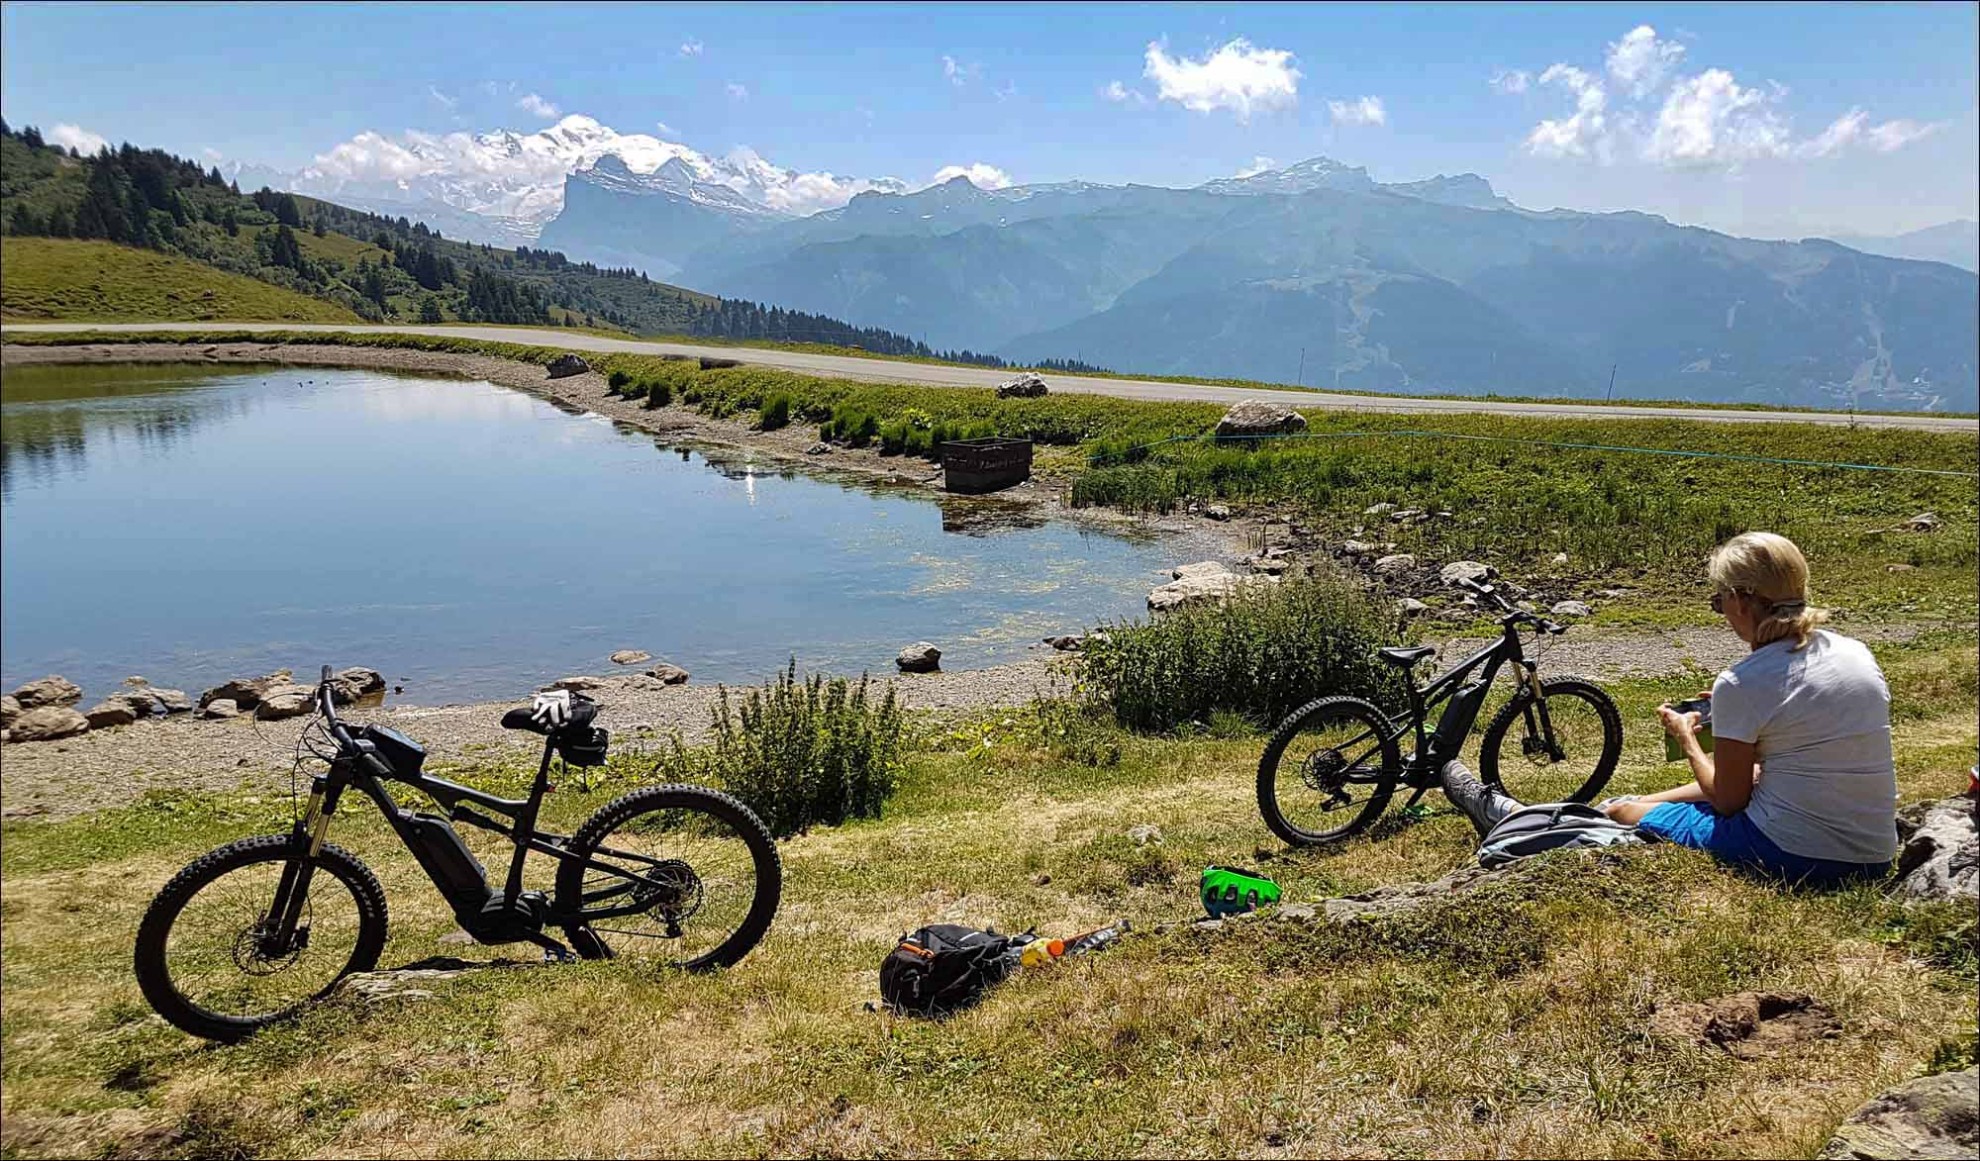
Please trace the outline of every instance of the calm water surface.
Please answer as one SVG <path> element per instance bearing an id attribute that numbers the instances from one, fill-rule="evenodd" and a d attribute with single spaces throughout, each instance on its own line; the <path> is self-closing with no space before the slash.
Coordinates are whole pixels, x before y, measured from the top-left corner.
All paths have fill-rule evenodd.
<path id="1" fill-rule="evenodd" d="M 1012 504 L 941 500 L 806 477 L 658 446 L 652 438 L 491 384 L 348 370 L 182 366 L 10 368 L 0 391 L 0 621 L 0 680 L 8 687 L 53 671 L 81 683 L 92 702 L 130 673 L 195 692 L 230 677 L 288 667 L 305 674 L 323 662 L 376 666 L 418 703 L 508 698 L 565 673 L 606 673 L 611 650 L 636 647 L 690 668 L 697 681 L 759 681 L 795 655 L 801 667 L 891 673 L 893 652 L 917 638 L 941 644 L 949 669 L 1015 660 L 1040 638 L 1134 612 L 1176 550 L 1054 521 L 1024 525 Z"/>

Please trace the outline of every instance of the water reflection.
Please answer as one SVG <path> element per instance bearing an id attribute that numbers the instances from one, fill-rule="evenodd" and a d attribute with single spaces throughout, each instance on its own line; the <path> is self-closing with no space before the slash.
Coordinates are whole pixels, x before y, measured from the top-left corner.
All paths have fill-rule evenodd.
<path id="1" fill-rule="evenodd" d="M 246 673 L 329 662 L 379 667 L 417 703 L 504 697 L 560 674 L 607 671 L 610 651 L 636 647 L 687 666 L 699 681 L 760 681 L 794 655 L 804 667 L 888 671 L 901 643 L 933 639 L 954 668 L 1010 661 L 1038 639 L 1139 610 L 1151 578 L 1178 550 L 1045 520 L 1036 508 L 993 497 L 934 497 L 925 486 L 812 475 L 741 452 L 656 454 L 655 439 L 597 416 L 482 383 L 365 372 L 94 367 L 18 368 L 6 373 L 1 682 L 61 672 L 98 694 L 131 672 L 187 689 Z"/>

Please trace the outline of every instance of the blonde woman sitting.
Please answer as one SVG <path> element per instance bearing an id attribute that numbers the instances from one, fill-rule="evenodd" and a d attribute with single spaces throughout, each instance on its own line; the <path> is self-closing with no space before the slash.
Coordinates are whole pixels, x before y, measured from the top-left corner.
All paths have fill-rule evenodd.
<path id="1" fill-rule="evenodd" d="M 1885 875 L 1896 852 L 1896 792 L 1886 680 L 1869 650 L 1860 641 L 1820 628 L 1828 614 L 1807 604 L 1808 566 L 1797 545 L 1777 534 L 1758 532 L 1735 536 L 1710 558 L 1711 605 L 1752 651 L 1717 677 L 1710 695 L 1715 753 L 1706 754 L 1695 734 L 1699 715 L 1660 708 L 1664 729 L 1680 742 L 1693 774 L 1692 783 L 1658 794 L 1616 801 L 1604 807 L 1611 818 L 1672 842 L 1706 851 L 1722 862 L 1813 885 L 1833 885 Z"/>

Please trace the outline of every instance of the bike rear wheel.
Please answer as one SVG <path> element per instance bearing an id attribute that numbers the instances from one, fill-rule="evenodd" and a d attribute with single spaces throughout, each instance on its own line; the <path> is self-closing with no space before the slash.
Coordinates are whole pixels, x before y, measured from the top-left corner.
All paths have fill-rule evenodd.
<path id="1" fill-rule="evenodd" d="M 1259 763 L 1256 794 L 1264 821 L 1277 836 L 1294 846 L 1316 845 L 1339 841 L 1367 827 L 1386 808 L 1400 775 L 1401 762 L 1388 718 L 1374 704 L 1352 697 L 1322 698 L 1290 714 L 1269 741 Z"/>
<path id="2" fill-rule="evenodd" d="M 1622 724 L 1617 706 L 1601 688 L 1588 679 L 1566 676 L 1543 680 L 1538 700 L 1525 688 L 1497 712 L 1481 739 L 1479 771 L 1482 782 L 1526 804 L 1590 801 L 1607 784 L 1619 761 L 1622 745 Z"/>
<path id="3" fill-rule="evenodd" d="M 207 853 L 183 869 L 159 892 L 141 922 L 134 952 L 134 970 L 145 999 L 165 1020 L 193 1035 L 224 1042 L 236 1040 L 289 1015 L 328 992 L 344 975 L 373 969 L 386 941 L 387 913 L 383 888 L 361 861 L 330 843 L 318 851 L 295 937 L 286 947 L 273 945 L 271 912 L 285 868 L 299 853 L 291 835 L 267 835 L 239 840 Z"/>
<path id="4" fill-rule="evenodd" d="M 633 791 L 606 805 L 573 835 L 569 849 L 583 861 L 563 861 L 557 878 L 557 906 L 574 949 L 588 959 L 642 954 L 691 971 L 734 965 L 767 933 L 781 895 L 781 863 L 774 841 L 758 817 L 736 798 L 700 786 L 668 785 Z"/>

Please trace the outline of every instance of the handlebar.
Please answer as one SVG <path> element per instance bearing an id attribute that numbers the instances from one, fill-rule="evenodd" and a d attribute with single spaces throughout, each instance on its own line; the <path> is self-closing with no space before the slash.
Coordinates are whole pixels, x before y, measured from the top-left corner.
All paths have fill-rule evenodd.
<path id="1" fill-rule="evenodd" d="M 1457 581 L 1457 586 L 1486 600 L 1497 610 L 1505 614 L 1504 622 L 1513 623 L 1526 623 L 1534 625 L 1538 631 L 1550 635 L 1559 635 L 1568 631 L 1566 626 L 1521 609 L 1507 601 L 1494 586 L 1465 579 Z"/>
<path id="2" fill-rule="evenodd" d="M 322 668 L 317 694 L 319 708 L 325 719 L 326 726 L 341 746 L 352 746 L 352 740 L 346 728 L 337 717 L 334 707 L 335 700 L 331 689 L 332 667 L 326 663 Z"/>

